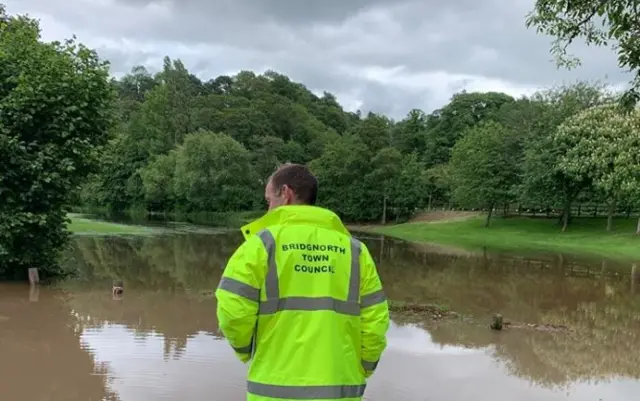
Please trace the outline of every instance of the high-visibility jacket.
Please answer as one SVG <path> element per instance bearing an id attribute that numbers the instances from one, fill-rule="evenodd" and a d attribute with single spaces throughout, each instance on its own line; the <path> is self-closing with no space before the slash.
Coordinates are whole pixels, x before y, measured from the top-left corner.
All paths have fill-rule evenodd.
<path id="1" fill-rule="evenodd" d="M 353 401 L 362 399 L 368 377 L 373 373 L 386 346 L 386 335 L 389 325 L 389 309 L 373 259 L 366 246 L 351 236 L 336 214 L 316 206 L 292 205 L 275 208 L 258 220 L 242 228 L 246 240 L 234 253 L 227 264 L 216 292 L 219 328 L 242 361 L 249 363 L 247 397 L 248 401 L 303 400 L 330 400 Z"/>

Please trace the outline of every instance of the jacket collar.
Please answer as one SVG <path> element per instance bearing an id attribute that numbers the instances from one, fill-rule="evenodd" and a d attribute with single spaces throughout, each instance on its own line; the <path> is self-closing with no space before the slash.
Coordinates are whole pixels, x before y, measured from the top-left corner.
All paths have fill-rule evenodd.
<path id="1" fill-rule="evenodd" d="M 270 226 L 277 225 L 308 225 L 337 231 L 346 235 L 351 235 L 339 217 L 333 212 L 327 209 L 315 206 L 303 205 L 288 205 L 278 207 L 268 212 L 260 218 L 242 227 L 242 233 L 245 239 Z"/>

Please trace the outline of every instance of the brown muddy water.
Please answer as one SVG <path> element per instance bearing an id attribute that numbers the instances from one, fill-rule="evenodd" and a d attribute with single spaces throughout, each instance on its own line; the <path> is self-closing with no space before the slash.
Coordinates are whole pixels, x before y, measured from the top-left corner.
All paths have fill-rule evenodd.
<path id="1" fill-rule="evenodd" d="M 435 320 L 426 314 L 395 315 L 388 336 L 388 346 L 376 374 L 370 379 L 365 398 L 372 401 L 406 400 L 577 401 L 638 401 L 640 386 L 640 274 L 632 274 L 631 263 L 581 259 L 560 255 L 516 256 L 485 253 L 476 254 L 371 237 L 364 239 L 376 259 L 388 295 L 392 300 L 443 305 L 457 312 L 461 317 Z M 0 401 L 64 400 L 177 401 L 244 401 L 246 367 L 236 359 L 231 349 L 218 334 L 212 295 L 226 261 L 240 241 L 239 234 L 181 234 L 146 237 L 77 237 L 66 262 L 80 270 L 81 276 L 57 289 L 43 287 L 36 291 L 23 284 L 0 285 Z M 566 325 L 570 331 L 543 331 L 524 327 L 494 332 L 487 327 L 495 311 L 514 323 Z M 112 280 L 124 280 L 125 291 L 121 299 L 111 294 Z"/>

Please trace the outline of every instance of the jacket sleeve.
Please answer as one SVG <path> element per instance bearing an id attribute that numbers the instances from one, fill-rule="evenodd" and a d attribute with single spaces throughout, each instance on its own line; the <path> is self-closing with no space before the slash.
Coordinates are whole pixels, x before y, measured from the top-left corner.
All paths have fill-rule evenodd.
<path id="1" fill-rule="evenodd" d="M 252 357 L 253 337 L 256 324 L 260 297 L 260 290 L 265 279 L 267 264 L 267 256 L 263 244 L 256 235 L 248 239 L 234 252 L 227 264 L 215 293 L 217 300 L 217 316 L 219 328 L 241 361 L 246 362 Z"/>
<path id="2" fill-rule="evenodd" d="M 366 377 L 371 376 L 376 368 L 383 352 L 387 346 L 386 338 L 386 334 L 389 327 L 390 321 L 388 304 L 374 261 L 365 245 L 361 243 L 361 253 L 360 257 L 361 267 L 361 319 L 362 341 L 362 365 L 364 369 Z"/>

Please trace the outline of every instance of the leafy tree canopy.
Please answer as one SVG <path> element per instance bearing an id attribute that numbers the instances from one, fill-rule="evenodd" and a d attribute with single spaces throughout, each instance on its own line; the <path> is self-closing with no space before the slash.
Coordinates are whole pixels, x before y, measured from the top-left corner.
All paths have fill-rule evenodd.
<path id="1" fill-rule="evenodd" d="M 41 41 L 38 23 L 26 17 L 8 16 L 0 5 L 0 161 L 0 268 L 0 276 L 26 276 L 27 267 L 40 267 L 44 273 L 57 273 L 57 253 L 65 243 L 66 237 L 65 227 L 66 207 L 70 195 L 94 167 L 99 156 L 98 148 L 107 143 L 112 111 L 112 90 L 109 80 L 107 64 L 99 60 L 95 53 L 72 39 L 64 42 L 45 43 Z"/>

